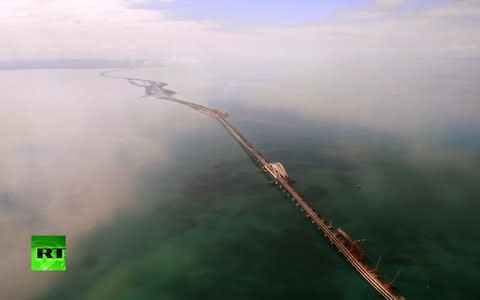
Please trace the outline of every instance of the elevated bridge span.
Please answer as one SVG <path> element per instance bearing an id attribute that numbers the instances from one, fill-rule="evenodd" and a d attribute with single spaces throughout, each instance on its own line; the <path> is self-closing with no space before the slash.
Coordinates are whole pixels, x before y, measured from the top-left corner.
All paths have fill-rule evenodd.
<path id="1" fill-rule="evenodd" d="M 308 204 L 300 193 L 296 191 L 290 183 L 287 172 L 283 164 L 276 162 L 270 162 L 248 142 L 246 138 L 233 126 L 226 119 L 228 114 L 219 110 L 195 103 L 182 100 L 171 97 L 175 93 L 164 88 L 167 84 L 160 82 L 135 78 L 113 76 L 104 72 L 100 74 L 106 77 L 127 79 L 133 85 L 145 88 L 146 96 L 152 96 L 160 99 L 174 102 L 185 105 L 197 111 L 205 114 L 219 122 L 240 145 L 262 171 L 272 178 L 272 183 L 276 184 L 305 214 L 305 216 L 311 220 L 329 241 L 344 257 L 353 267 L 384 299 L 391 300 L 406 300 L 403 296 L 395 294 L 392 284 L 381 280 L 376 269 L 369 268 L 364 262 L 364 253 L 360 246 L 342 229 L 333 227 L 330 223 L 316 213 Z"/>

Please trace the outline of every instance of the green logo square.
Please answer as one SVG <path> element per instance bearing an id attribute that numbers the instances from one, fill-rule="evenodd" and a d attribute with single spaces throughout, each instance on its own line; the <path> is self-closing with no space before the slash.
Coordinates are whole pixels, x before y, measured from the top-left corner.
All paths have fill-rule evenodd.
<path id="1" fill-rule="evenodd" d="M 31 237 L 31 267 L 33 271 L 66 271 L 66 240 L 65 236 L 56 236 L 36 235 Z"/>

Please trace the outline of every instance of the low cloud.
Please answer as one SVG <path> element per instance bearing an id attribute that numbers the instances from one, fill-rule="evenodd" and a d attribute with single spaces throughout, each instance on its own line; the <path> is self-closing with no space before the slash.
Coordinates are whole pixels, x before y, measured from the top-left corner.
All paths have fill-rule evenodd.
<path id="1" fill-rule="evenodd" d="M 3 83 L 0 117 L 2 136 L 0 140 L 0 250 L 4 254 L 0 263 L 0 299 L 26 299 L 45 287 L 47 283 L 62 278 L 61 274 L 31 272 L 29 258 L 30 236 L 34 234 L 63 234 L 67 236 L 69 249 L 74 249 L 81 238 L 102 224 L 108 223 L 112 218 L 141 201 L 135 194 L 136 177 L 147 165 L 162 169 L 169 157 L 169 144 L 176 138 L 169 124 L 178 123 L 176 115 L 170 110 L 150 99 L 135 101 L 144 91 L 121 81 L 99 77 L 96 71 L 0 71 L 0 78 Z M 184 131 L 190 131 L 198 125 L 194 120 L 183 120 L 173 131 L 179 134 Z"/>

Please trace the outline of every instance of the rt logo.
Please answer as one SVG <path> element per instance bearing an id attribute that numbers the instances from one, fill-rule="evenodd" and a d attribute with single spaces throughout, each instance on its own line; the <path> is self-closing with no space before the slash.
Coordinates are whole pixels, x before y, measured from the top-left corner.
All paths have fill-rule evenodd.
<path id="1" fill-rule="evenodd" d="M 65 236 L 31 236 L 31 265 L 32 271 L 66 271 L 66 240 Z"/>

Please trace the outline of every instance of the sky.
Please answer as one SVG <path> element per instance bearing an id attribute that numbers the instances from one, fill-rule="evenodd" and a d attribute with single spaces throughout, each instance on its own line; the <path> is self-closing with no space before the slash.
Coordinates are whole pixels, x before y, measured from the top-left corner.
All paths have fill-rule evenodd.
<path id="1" fill-rule="evenodd" d="M 116 59 L 145 59 L 191 63 L 205 62 L 248 61 L 252 62 L 279 59 L 287 61 L 322 61 L 339 59 L 343 61 L 361 58 L 373 59 L 438 57 L 456 59 L 478 59 L 480 40 L 479 28 L 480 4 L 476 1 L 391 0 L 379 1 L 350 0 L 334 1 L 247 1 L 127 0 L 108 0 L 102 1 L 80 0 L 63 1 L 55 0 L 21 0 L 0 2 L 0 24 L 2 31 L 0 38 L 0 60 L 63 59 L 75 58 Z"/>
<path id="2" fill-rule="evenodd" d="M 176 1 L 142 1 L 139 3 L 133 3 L 130 7 L 134 8 L 152 10 L 165 10 L 169 16 L 176 18 L 187 20 L 210 20 L 227 25 L 240 27 L 245 26 L 291 25 L 313 22 L 327 19 L 331 14 L 340 9 L 345 8 L 354 8 L 369 3 L 369 0 L 314 1 L 269 0 L 259 1 L 221 1 L 217 0 L 195 1 L 178 0 Z"/>

